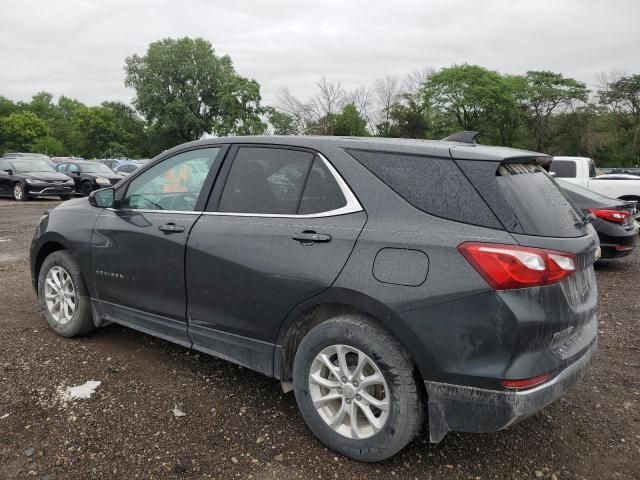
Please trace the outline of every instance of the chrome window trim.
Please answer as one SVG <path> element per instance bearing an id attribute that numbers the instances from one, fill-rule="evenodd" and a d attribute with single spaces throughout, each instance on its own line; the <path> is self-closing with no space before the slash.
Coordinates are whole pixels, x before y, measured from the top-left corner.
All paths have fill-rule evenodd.
<path id="1" fill-rule="evenodd" d="M 306 219 L 321 218 L 342 215 L 359 212 L 364 210 L 355 195 L 339 173 L 329 161 L 321 154 L 316 152 L 317 156 L 322 160 L 336 181 L 346 201 L 346 205 L 338 209 L 311 214 L 276 214 L 254 213 L 217 212 L 197 211 L 186 211 L 164 210 L 142 209 L 119 209 L 109 208 L 106 210 L 128 212 L 174 214 L 204 215 L 211 216 L 253 217 L 262 218 L 283 218 Z"/>

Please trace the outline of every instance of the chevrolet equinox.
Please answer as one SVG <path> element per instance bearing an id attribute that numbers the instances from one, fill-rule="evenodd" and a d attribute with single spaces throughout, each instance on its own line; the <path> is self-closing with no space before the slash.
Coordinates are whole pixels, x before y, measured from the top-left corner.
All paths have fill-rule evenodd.
<path id="1" fill-rule="evenodd" d="M 42 216 L 31 246 L 31 270 L 40 305 L 49 325 L 59 336 L 72 337 L 109 323 L 120 324 L 247 367 L 280 380 L 285 391 L 292 390 L 307 426 L 322 442 L 343 455 L 366 462 L 389 458 L 409 443 L 425 423 L 432 442 L 439 442 L 447 432 L 489 432 L 502 429 L 540 410 L 577 382 L 589 366 L 597 344 L 595 261 L 600 251 L 596 233 L 546 171 L 551 159 L 539 153 L 480 145 L 472 142 L 276 136 L 205 139 L 168 150 L 115 186 L 92 192 L 90 197 L 65 202 Z"/>

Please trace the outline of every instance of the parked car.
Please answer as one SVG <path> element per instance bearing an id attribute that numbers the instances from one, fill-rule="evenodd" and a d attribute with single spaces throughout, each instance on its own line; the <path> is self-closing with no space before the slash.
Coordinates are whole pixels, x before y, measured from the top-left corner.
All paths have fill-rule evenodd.
<path id="1" fill-rule="evenodd" d="M 83 161 L 84 159 L 85 158 L 72 156 L 70 157 L 51 157 L 50 161 L 56 164 L 66 162 Z"/>
<path id="2" fill-rule="evenodd" d="M 123 176 L 114 172 L 102 163 L 89 161 L 76 161 L 72 162 L 62 162 L 57 165 L 57 171 L 68 174 L 75 182 L 76 190 L 83 195 L 88 195 L 94 190 L 115 184 L 121 180 Z"/>
<path id="3" fill-rule="evenodd" d="M 124 175 L 128 175 L 144 165 L 145 163 L 141 161 L 130 161 L 124 162 L 119 164 L 114 170 L 117 173 Z"/>
<path id="4" fill-rule="evenodd" d="M 603 174 L 626 174 L 631 175 L 640 176 L 640 168 L 628 167 L 618 167 L 612 168 L 610 167 L 600 168 Z"/>
<path id="5" fill-rule="evenodd" d="M 129 162 L 130 160 L 126 158 L 112 158 L 108 159 L 100 159 L 98 160 L 99 162 L 104 164 L 114 171 L 120 165 Z"/>
<path id="6" fill-rule="evenodd" d="M 43 159 L 23 156 L 0 158 L 0 196 L 9 196 L 18 201 L 27 201 L 30 197 L 51 196 L 58 196 L 64 200 L 70 199 L 75 193 L 73 180 L 66 175 L 57 172 Z"/>
<path id="7" fill-rule="evenodd" d="M 274 136 L 207 139 L 174 147 L 112 187 L 92 192 L 88 199 L 77 199 L 52 209 L 36 229 L 31 250 L 31 276 L 49 326 L 61 336 L 72 337 L 113 321 L 278 378 L 286 392 L 292 389 L 305 422 L 320 440 L 339 453 L 362 461 L 377 461 L 394 455 L 413 439 L 422 426 L 426 408 L 431 442 L 439 442 L 448 431 L 487 432 L 503 429 L 555 401 L 586 372 L 597 346 L 597 295 L 593 264 L 599 256 L 598 236 L 540 165 L 547 165 L 550 158 L 537 153 L 465 143 L 433 141 Z M 209 168 L 205 177 L 199 173 L 202 164 Z"/>
<path id="8" fill-rule="evenodd" d="M 561 179 L 557 179 L 559 184 L 565 193 L 585 215 L 588 215 L 599 237 L 602 256 L 603 259 L 617 258 L 631 254 L 638 242 L 638 228 L 636 220 L 637 213 L 636 209 L 637 205 L 635 201 L 628 201 L 613 199 Z"/>
<path id="9" fill-rule="evenodd" d="M 592 159 L 584 157 L 575 157 L 559 156 L 553 158 L 550 169 L 555 178 L 561 178 L 566 181 L 599 193 L 608 197 L 636 201 L 640 201 L 640 177 L 632 175 L 618 174 L 612 174 L 596 176 L 596 170 L 595 165 Z"/>

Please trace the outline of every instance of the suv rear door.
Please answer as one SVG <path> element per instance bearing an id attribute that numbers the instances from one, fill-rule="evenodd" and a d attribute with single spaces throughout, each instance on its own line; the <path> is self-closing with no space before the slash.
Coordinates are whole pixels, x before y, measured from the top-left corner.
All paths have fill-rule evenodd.
<path id="1" fill-rule="evenodd" d="M 330 163 L 317 153 L 301 148 L 259 145 L 241 145 L 233 148 L 226 160 L 205 212 L 192 229 L 187 246 L 186 263 L 189 333 L 195 348 L 271 375 L 274 345 L 279 328 L 287 313 L 300 302 L 322 292 L 332 284 L 346 262 L 366 221 L 366 215 L 349 189 Z"/>

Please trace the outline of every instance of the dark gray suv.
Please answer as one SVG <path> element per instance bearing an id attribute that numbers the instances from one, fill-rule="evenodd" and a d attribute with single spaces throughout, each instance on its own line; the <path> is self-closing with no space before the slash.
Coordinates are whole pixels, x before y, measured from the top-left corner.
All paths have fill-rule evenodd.
<path id="1" fill-rule="evenodd" d="M 44 216 L 36 231 L 31 250 L 32 279 L 49 325 L 60 335 L 72 337 L 112 321 L 279 378 L 285 391 L 293 390 L 305 422 L 323 443 L 342 454 L 362 461 L 377 461 L 394 455 L 413 439 L 427 419 L 431 442 L 439 442 L 448 431 L 487 432 L 501 429 L 534 413 L 562 395 L 587 369 L 597 345 L 596 292 L 593 264 L 599 254 L 597 236 L 544 170 L 550 159 L 538 153 L 455 142 L 321 137 L 244 137 L 201 140 L 166 151 L 114 187 L 93 192 L 89 198 L 65 202 Z"/>

